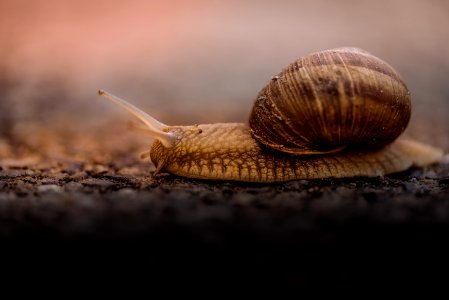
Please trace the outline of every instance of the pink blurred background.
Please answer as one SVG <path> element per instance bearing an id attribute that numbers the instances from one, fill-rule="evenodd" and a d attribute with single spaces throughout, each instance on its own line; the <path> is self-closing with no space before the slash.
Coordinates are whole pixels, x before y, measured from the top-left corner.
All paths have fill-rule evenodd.
<path id="1" fill-rule="evenodd" d="M 51 128 L 69 128 L 88 134 L 87 128 L 108 128 L 112 125 L 110 133 L 127 135 L 126 121 L 134 118 L 97 96 L 97 89 L 103 88 L 132 102 L 165 123 L 172 124 L 186 124 L 241 121 L 246 121 L 255 96 L 271 77 L 295 59 L 311 52 L 342 46 L 354 46 L 362 48 L 387 61 L 398 70 L 411 90 L 413 102 L 413 116 L 406 134 L 449 150 L 449 1 L 437 0 L 358 1 L 354 0 L 329 1 L 321 0 L 307 1 L 237 0 L 217 1 L 206 0 L 186 1 L 134 1 L 0 0 L 0 133 L 19 134 L 22 124 L 34 124 Z"/>

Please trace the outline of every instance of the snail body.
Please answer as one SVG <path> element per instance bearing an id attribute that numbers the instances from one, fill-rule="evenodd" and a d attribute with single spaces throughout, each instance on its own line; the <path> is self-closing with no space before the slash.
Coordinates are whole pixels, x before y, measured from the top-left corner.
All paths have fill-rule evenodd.
<path id="1" fill-rule="evenodd" d="M 350 177 L 373 177 L 402 171 L 414 166 L 422 167 L 437 161 L 441 156 L 441 152 L 435 148 L 410 140 L 399 140 L 374 151 L 367 151 L 362 149 L 350 151 L 343 151 L 326 155 L 297 156 L 267 149 L 255 140 L 251 135 L 248 125 L 241 123 L 217 123 L 191 126 L 168 127 L 170 131 L 174 132 L 181 137 L 175 148 L 167 148 L 160 142 L 156 140 L 151 149 L 151 159 L 157 168 L 176 175 L 193 178 L 220 180 L 232 180 L 252 182 L 274 182 L 301 179 L 339 178 Z"/>
<path id="2" fill-rule="evenodd" d="M 383 61 L 362 50 L 354 48 L 341 48 L 314 53 L 295 61 L 273 78 L 257 96 L 249 121 L 249 125 L 241 123 L 223 123 L 188 126 L 167 126 L 125 101 L 102 91 L 98 92 L 132 112 L 148 126 L 147 130 L 155 139 L 149 155 L 158 170 L 186 177 L 217 180 L 230 180 L 260 182 L 273 182 L 299 179 L 336 178 L 361 176 L 372 177 L 403 171 L 413 166 L 421 167 L 439 161 L 443 154 L 441 150 L 414 141 L 397 139 L 407 126 L 411 115 L 410 95 L 405 85 L 395 70 Z"/>

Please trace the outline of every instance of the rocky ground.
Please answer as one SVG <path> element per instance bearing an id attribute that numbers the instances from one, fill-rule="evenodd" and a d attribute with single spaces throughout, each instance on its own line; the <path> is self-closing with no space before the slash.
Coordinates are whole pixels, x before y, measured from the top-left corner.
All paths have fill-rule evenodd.
<path id="1" fill-rule="evenodd" d="M 449 248 L 446 244 L 449 235 L 449 161 L 424 169 L 414 169 L 398 174 L 373 179 L 361 178 L 338 180 L 306 180 L 275 184 L 248 184 L 229 182 L 213 182 L 185 179 L 165 174 L 152 178 L 153 167 L 150 162 L 140 160 L 137 153 L 143 146 L 139 143 L 124 143 L 119 135 L 113 137 L 97 132 L 98 136 L 70 133 L 44 130 L 34 135 L 28 131 L 37 129 L 22 127 L 11 137 L 4 137 L 0 143 L 0 232 L 1 252 L 7 259 L 1 264 L 18 277 L 39 277 L 40 270 L 49 268 L 57 278 L 61 274 L 72 274 L 72 270 L 89 270 L 88 277 L 94 280 L 102 278 L 109 283 L 129 281 L 177 284 L 186 282 L 191 285 L 226 286 L 301 288 L 322 286 L 345 287 L 370 284 L 379 287 L 400 282 L 407 285 L 428 282 L 440 284 L 444 281 L 437 271 L 449 268 Z"/>

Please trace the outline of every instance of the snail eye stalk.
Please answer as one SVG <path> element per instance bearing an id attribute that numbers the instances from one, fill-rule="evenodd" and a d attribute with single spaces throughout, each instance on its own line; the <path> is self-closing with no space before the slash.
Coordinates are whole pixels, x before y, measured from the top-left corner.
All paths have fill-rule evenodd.
<path id="1" fill-rule="evenodd" d="M 176 139 L 176 134 L 169 132 L 164 132 L 163 130 L 168 127 L 168 126 L 160 122 L 143 111 L 130 103 L 103 90 L 99 90 L 98 93 L 100 95 L 120 106 L 130 112 L 142 121 L 147 127 L 148 132 L 155 138 L 161 141 L 162 144 L 167 148 L 171 148 L 174 146 Z"/>

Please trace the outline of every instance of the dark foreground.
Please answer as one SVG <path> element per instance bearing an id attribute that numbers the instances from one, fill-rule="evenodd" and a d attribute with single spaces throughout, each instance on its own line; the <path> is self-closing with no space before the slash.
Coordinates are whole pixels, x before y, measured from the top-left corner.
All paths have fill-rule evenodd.
<path id="1" fill-rule="evenodd" d="M 263 291 L 267 289 L 298 290 L 344 289 L 358 286 L 380 289 L 389 286 L 421 287 L 424 283 L 440 288 L 446 283 L 449 264 L 449 166 L 446 162 L 425 170 L 412 170 L 392 176 L 370 179 L 365 178 L 341 180 L 301 181 L 267 185 L 196 181 L 170 176 L 151 177 L 148 173 L 148 164 L 133 160 L 120 164 L 90 164 L 67 161 L 46 165 L 33 164 L 32 159 L 4 161 L 0 173 L 0 251 L 2 259 L 2 272 L 13 280 L 42 280 L 65 285 L 92 285 L 110 290 L 126 287 L 126 289 L 168 287 L 168 291 L 184 284 L 193 290 L 211 287 L 226 290 L 242 287 Z M 43 277 L 44 270 L 50 274 Z"/>

